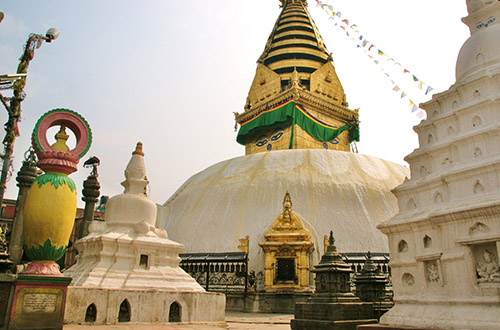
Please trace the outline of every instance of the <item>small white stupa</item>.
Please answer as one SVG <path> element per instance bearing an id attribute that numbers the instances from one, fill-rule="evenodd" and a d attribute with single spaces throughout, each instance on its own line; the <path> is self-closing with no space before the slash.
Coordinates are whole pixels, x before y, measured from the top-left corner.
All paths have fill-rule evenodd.
<path id="1" fill-rule="evenodd" d="M 224 322 L 225 298 L 224 294 L 208 293 L 191 277 L 179 267 L 179 254 L 183 249 L 183 245 L 168 239 L 166 230 L 155 228 L 157 205 L 147 197 L 145 191 L 148 183 L 141 142 L 139 142 L 125 170 L 124 193 L 113 197 L 107 203 L 105 216 L 106 222 L 92 222 L 89 235 L 76 242 L 78 253 L 77 263 L 66 271 L 65 275 L 74 278 L 68 290 L 65 315 L 65 323 L 78 323 L 111 324 L 121 322 L 143 322 L 150 323 L 181 322 Z"/>

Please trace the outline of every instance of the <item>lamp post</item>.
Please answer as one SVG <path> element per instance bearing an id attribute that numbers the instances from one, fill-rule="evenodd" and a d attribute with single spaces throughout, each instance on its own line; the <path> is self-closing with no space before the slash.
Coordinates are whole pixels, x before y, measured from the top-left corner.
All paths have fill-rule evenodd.
<path id="1" fill-rule="evenodd" d="M 0 100 L 8 113 L 8 120 L 4 127 L 6 134 L 3 141 L 4 149 L 4 153 L 1 157 L 3 161 L 0 179 L 0 207 L 3 203 L 3 201 L 8 172 L 11 162 L 15 138 L 18 133 L 18 123 L 21 112 L 21 103 L 25 98 L 24 88 L 26 84 L 26 79 L 28 67 L 30 62 L 34 57 L 34 51 L 42 45 L 43 41 L 50 42 L 58 37 L 59 32 L 56 28 L 50 28 L 47 32 L 45 36 L 36 34 L 31 34 L 26 42 L 23 53 L 19 60 L 16 74 L 0 75 L 0 90 L 13 89 L 13 97 L 4 97 L 0 92 Z"/>

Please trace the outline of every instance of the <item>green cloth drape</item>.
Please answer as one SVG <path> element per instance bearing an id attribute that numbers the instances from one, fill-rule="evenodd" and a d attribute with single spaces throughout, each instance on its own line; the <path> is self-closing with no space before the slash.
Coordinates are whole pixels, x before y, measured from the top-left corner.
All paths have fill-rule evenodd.
<path id="1" fill-rule="evenodd" d="M 245 122 L 240 122 L 240 129 L 237 136 L 237 142 L 243 145 L 245 145 L 249 137 L 262 130 L 271 130 L 274 128 L 291 125 L 295 123 L 313 137 L 321 141 L 331 141 L 338 137 L 343 132 L 349 130 L 349 141 L 359 141 L 359 126 L 357 121 L 352 122 L 340 127 L 334 127 L 322 122 L 307 112 L 307 110 L 292 100 L 289 100 L 283 104 L 269 109 L 250 119 Z M 292 127 L 292 135 L 290 143 L 290 150 L 293 146 L 293 139 L 294 131 Z"/>

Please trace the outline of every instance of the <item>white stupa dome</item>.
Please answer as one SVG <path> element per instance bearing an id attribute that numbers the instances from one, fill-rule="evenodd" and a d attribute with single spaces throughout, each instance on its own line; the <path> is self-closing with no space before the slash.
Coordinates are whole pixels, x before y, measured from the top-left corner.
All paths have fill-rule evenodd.
<path id="1" fill-rule="evenodd" d="M 288 150 L 259 153 L 230 159 L 216 164 L 190 177 L 158 211 L 157 226 L 167 229 L 170 238 L 185 245 L 185 252 L 225 252 L 238 251 L 239 238 L 249 235 L 249 268 L 260 272 L 264 266 L 264 254 L 258 243 L 263 242 L 264 235 L 270 228 L 274 220 L 283 210 L 282 204 L 285 193 L 289 191 L 293 205 L 293 212 L 301 217 L 305 227 L 311 233 L 315 249 L 313 253 L 313 264 L 317 263 L 323 253 L 323 236 L 333 230 L 339 252 L 388 252 L 387 238 L 375 226 L 393 216 L 398 212 L 397 200 L 390 190 L 401 184 L 410 171 L 403 166 L 374 157 L 341 151 L 306 149 L 302 150 Z"/>
<path id="2" fill-rule="evenodd" d="M 464 23 L 468 25 L 471 32 L 471 36 L 464 44 L 461 49 L 457 60 L 456 71 L 456 77 L 457 83 L 464 83 L 481 76 L 493 74 L 496 71 L 500 70 L 500 44 L 498 41 L 500 37 L 500 2 L 489 0 L 472 0 L 468 2 L 469 16 L 462 19 Z"/>

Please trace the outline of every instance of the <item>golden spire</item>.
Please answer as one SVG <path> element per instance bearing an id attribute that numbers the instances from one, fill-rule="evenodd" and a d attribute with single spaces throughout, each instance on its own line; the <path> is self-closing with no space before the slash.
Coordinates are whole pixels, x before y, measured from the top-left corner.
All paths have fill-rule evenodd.
<path id="1" fill-rule="evenodd" d="M 330 141 L 319 140 L 302 129 L 298 129 L 288 117 L 269 125 L 252 120 L 271 109 L 275 109 L 291 100 L 300 106 L 309 117 L 327 127 L 335 129 L 357 120 L 358 113 L 349 109 L 344 91 L 333 65 L 333 60 L 324 43 L 315 24 L 308 11 L 306 0 L 281 0 L 282 10 L 266 43 L 264 51 L 258 60 L 257 69 L 244 106 L 244 113 L 234 115 L 236 124 L 247 125 L 237 142 L 245 145 L 246 154 L 287 149 L 329 149 L 350 151 L 350 141 L 348 132 Z"/>

